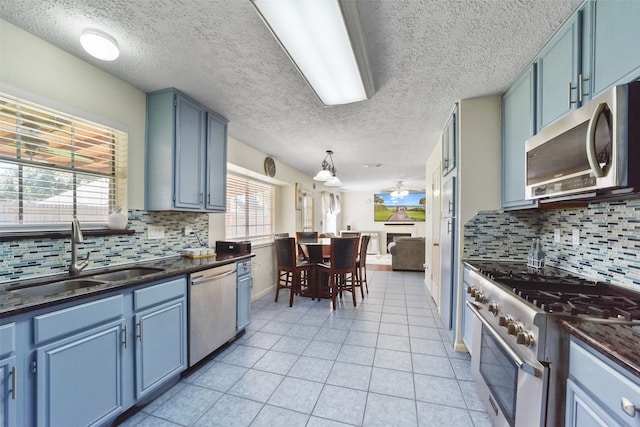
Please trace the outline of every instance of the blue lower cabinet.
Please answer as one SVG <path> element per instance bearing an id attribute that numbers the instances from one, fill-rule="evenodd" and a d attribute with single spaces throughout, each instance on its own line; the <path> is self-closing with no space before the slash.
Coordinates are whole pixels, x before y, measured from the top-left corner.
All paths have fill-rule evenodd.
<path id="1" fill-rule="evenodd" d="M 36 369 L 37 392 L 36 397 L 37 423 L 41 426 L 62 426 L 66 427 L 96 425 L 104 423 L 123 411 L 122 386 L 123 335 L 125 320 L 121 318 L 79 334 L 37 348 L 36 353 L 37 364 Z"/>
<path id="2" fill-rule="evenodd" d="M 250 323 L 251 317 L 251 292 L 252 288 L 251 265 L 250 259 L 242 262 L 237 262 L 237 308 L 236 313 L 237 317 L 236 321 L 237 331 L 241 331 Z"/>
<path id="3" fill-rule="evenodd" d="M 18 376 L 16 361 L 16 335 L 14 322 L 0 326 L 0 426 L 5 427 L 12 427 L 17 426 L 17 394 Z"/>
<path id="4" fill-rule="evenodd" d="M 135 316 L 135 337 L 136 400 L 144 397 L 173 376 L 179 375 L 186 367 L 186 302 L 184 298 L 177 301 L 147 310 Z"/>
<path id="5" fill-rule="evenodd" d="M 17 405 L 16 394 L 17 376 L 16 357 L 12 356 L 0 359 L 0 426 L 14 427 L 17 426 L 16 409 Z"/>
<path id="6" fill-rule="evenodd" d="M 60 309 L 39 312 L 24 318 L 24 327 L 15 334 L 26 343 L 24 355 L 5 351 L 8 335 L 0 325 L 0 383 L 0 427 L 21 425 L 15 421 L 16 404 L 11 399 L 11 377 L 14 367 L 28 366 L 35 373 L 17 377 L 27 380 L 17 401 L 17 412 L 24 405 L 24 414 L 32 414 L 23 425 L 74 427 L 79 426 L 108 425 L 119 415 L 146 397 L 151 400 L 153 393 L 172 379 L 176 379 L 187 366 L 186 349 L 186 277 L 183 276 L 127 290 L 81 304 L 66 304 Z"/>

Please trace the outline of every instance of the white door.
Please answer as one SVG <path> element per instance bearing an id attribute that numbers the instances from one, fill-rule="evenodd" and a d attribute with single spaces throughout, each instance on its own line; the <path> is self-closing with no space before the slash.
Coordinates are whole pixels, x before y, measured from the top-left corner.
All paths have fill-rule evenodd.
<path id="1" fill-rule="evenodd" d="M 440 304 L 440 234 L 441 212 L 441 203 L 440 199 L 441 185 L 441 176 L 440 163 L 438 163 L 432 175 L 432 187 L 430 205 L 432 212 L 432 223 L 431 240 L 432 244 L 431 253 L 431 277 L 430 292 L 438 308 Z"/>

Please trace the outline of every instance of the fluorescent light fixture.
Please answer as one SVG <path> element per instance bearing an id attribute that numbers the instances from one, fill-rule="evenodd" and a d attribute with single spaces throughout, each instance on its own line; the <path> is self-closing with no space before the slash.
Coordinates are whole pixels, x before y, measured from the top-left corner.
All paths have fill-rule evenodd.
<path id="1" fill-rule="evenodd" d="M 345 104 L 367 100 L 373 95 L 373 83 L 356 8 L 355 1 L 329 0 L 251 0 L 266 24 L 299 71 L 325 106 Z"/>
<path id="2" fill-rule="evenodd" d="M 119 55 L 119 50 L 117 41 L 109 35 L 97 29 L 85 29 L 80 38 L 81 45 L 89 54 L 101 60 L 108 61 L 114 61 Z"/>

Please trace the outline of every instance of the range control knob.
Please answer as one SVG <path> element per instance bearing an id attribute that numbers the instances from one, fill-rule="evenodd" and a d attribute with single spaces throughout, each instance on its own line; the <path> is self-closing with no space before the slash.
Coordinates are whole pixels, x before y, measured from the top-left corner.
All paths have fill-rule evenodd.
<path id="1" fill-rule="evenodd" d="M 483 304 L 487 302 L 487 300 L 486 296 L 482 293 L 478 291 L 475 295 L 475 301 Z"/>
<path id="2" fill-rule="evenodd" d="M 493 316 L 497 316 L 498 314 L 498 305 L 496 301 L 492 301 L 489 303 L 488 310 Z"/>
<path id="3" fill-rule="evenodd" d="M 516 335 L 524 330 L 524 325 L 520 322 L 515 322 L 513 321 L 508 324 L 507 329 L 508 334 L 516 336 Z"/>
<path id="4" fill-rule="evenodd" d="M 531 331 L 527 330 L 522 330 L 524 331 L 519 332 L 516 337 L 516 342 L 521 345 L 524 345 L 528 347 L 532 347 L 535 343 L 535 339 L 534 335 Z"/>
<path id="5" fill-rule="evenodd" d="M 470 287 L 470 290 L 467 292 L 469 293 L 471 297 L 475 297 L 478 292 L 479 292 L 477 288 L 475 287 Z"/>
<path id="6" fill-rule="evenodd" d="M 473 296 L 474 296 L 476 289 L 476 288 L 472 286 L 468 286 L 466 291 L 467 293 L 472 295 Z"/>
<path id="7" fill-rule="evenodd" d="M 512 316 L 510 314 L 506 314 L 502 316 L 500 316 L 499 321 L 499 325 L 504 327 L 508 327 L 508 326 L 513 320 Z"/>

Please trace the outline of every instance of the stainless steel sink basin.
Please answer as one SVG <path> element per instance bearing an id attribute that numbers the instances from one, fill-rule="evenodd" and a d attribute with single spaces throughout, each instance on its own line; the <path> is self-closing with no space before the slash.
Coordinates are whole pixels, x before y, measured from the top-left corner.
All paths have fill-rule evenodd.
<path id="1" fill-rule="evenodd" d="M 159 268 L 141 267 L 134 267 L 115 271 L 106 273 L 99 274 L 88 276 L 91 280 L 101 280 L 110 282 L 117 281 L 126 280 L 146 275 L 161 272 L 165 270 Z"/>
<path id="2" fill-rule="evenodd" d="M 74 291 L 79 289 L 88 288 L 101 285 L 106 284 L 106 281 L 87 279 L 70 279 L 41 285 L 36 285 L 25 287 L 10 289 L 10 291 L 18 294 L 23 297 L 37 297 L 50 296 L 70 291 Z"/>

